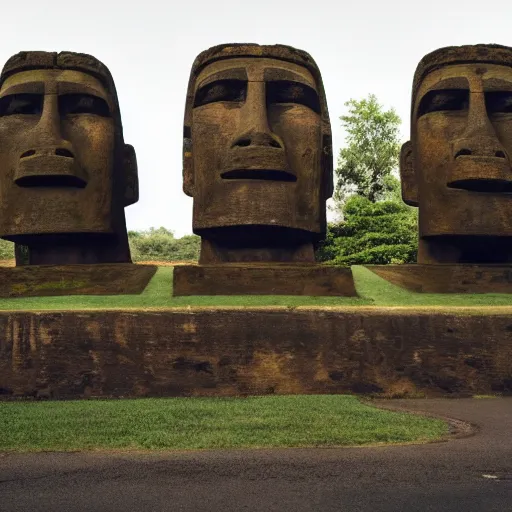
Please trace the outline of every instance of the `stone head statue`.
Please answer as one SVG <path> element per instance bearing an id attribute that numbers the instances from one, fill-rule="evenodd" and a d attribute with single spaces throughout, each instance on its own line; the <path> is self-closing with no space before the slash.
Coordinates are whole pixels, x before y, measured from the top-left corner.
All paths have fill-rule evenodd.
<path id="1" fill-rule="evenodd" d="M 305 52 L 283 45 L 263 46 L 252 44 L 225 44 L 202 52 L 193 63 L 187 94 L 184 125 L 183 166 L 184 192 L 194 198 L 193 217 L 193 230 L 203 238 L 201 261 L 313 261 L 313 244 L 324 237 L 326 226 L 326 201 L 332 194 L 332 139 L 327 105 L 320 72 L 312 57 Z"/>
<path id="2" fill-rule="evenodd" d="M 31 253 L 30 263 L 86 263 L 130 261 L 123 208 L 139 200 L 136 158 L 133 147 L 124 143 L 119 105 L 113 79 L 105 65 L 90 55 L 67 52 L 21 52 L 8 59 L 0 75 L 0 237 L 28 246 Z"/>
<path id="3" fill-rule="evenodd" d="M 418 65 L 413 82 L 411 120 L 411 139 L 402 146 L 400 166 L 403 198 L 406 203 L 419 207 L 419 242 L 418 263 L 500 263 L 512 261 L 512 48 L 495 45 L 476 45 L 441 48 L 425 56 Z"/>

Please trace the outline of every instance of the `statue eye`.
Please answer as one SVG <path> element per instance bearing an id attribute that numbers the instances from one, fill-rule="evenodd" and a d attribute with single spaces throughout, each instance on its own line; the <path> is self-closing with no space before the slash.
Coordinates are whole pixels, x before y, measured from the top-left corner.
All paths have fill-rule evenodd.
<path id="1" fill-rule="evenodd" d="M 304 105 L 320 115 L 321 112 L 319 98 L 317 92 L 312 88 L 302 83 L 298 82 L 279 80 L 281 81 L 269 81 L 266 85 L 267 103 L 271 104 L 292 103 Z"/>
<path id="2" fill-rule="evenodd" d="M 0 99 L 0 116 L 16 115 L 16 114 L 20 115 L 41 114 L 43 101 L 43 96 L 36 94 L 15 94 L 6 96 Z"/>
<path id="3" fill-rule="evenodd" d="M 512 91 L 496 91 L 494 92 L 488 92 L 485 94 L 486 104 L 487 111 L 489 115 L 501 113 L 512 113 Z"/>
<path id="4" fill-rule="evenodd" d="M 231 79 L 226 80 L 219 80 L 208 84 L 200 88 L 196 93 L 194 103 L 194 108 L 211 103 L 224 101 L 233 102 L 244 102 L 246 98 L 247 81 Z"/>
<path id="5" fill-rule="evenodd" d="M 92 114 L 104 117 L 110 117 L 110 112 L 107 102 L 103 99 L 96 96 L 85 94 L 68 94 L 59 96 L 59 111 L 61 116 L 77 114 Z"/>
<path id="6" fill-rule="evenodd" d="M 428 113 L 444 111 L 456 111 L 467 110 L 469 107 L 469 91 L 464 89 L 456 89 L 452 90 L 436 90 L 428 92 L 422 99 L 418 111 L 418 118 Z"/>

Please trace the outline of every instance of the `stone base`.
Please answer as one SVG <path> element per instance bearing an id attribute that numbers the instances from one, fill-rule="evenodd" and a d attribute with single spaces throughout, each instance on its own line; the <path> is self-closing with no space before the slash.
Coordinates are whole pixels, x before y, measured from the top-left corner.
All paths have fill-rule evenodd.
<path id="1" fill-rule="evenodd" d="M 365 267 L 387 281 L 393 284 L 414 292 L 433 293 L 512 293 L 512 265 L 427 265 L 412 264 L 408 265 L 369 265 Z"/>
<path id="2" fill-rule="evenodd" d="M 25 397 L 47 398 L 167 396 L 231 396 L 253 394 L 377 393 L 392 396 L 451 394 L 457 396 L 512 391 L 512 307 L 471 311 L 453 308 L 440 313 L 437 308 L 340 308 L 275 307 L 271 308 L 190 308 L 147 311 L 0 312 L 0 393 L 4 398 Z"/>
<path id="3" fill-rule="evenodd" d="M 114 264 L 76 265 L 55 266 L 45 265 L 38 266 L 0 267 L 0 297 L 4 298 L 13 297 L 77 295 L 105 295 L 140 294 L 145 288 L 157 270 L 157 265 L 141 265 L 125 263 L 116 263 Z"/>
<path id="4" fill-rule="evenodd" d="M 357 296 L 354 284 L 351 268 L 311 264 L 234 264 L 230 263 L 211 265 L 187 265 L 174 268 L 173 296 L 206 295 L 291 295 L 314 296 Z"/>

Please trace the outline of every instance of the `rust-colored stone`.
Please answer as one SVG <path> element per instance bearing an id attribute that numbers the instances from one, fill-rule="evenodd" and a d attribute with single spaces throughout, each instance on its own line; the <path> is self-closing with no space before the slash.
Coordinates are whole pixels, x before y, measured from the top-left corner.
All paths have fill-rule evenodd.
<path id="1" fill-rule="evenodd" d="M 68 52 L 20 52 L 7 60 L 0 77 L 0 236 L 16 243 L 17 264 L 47 265 L 131 262 L 123 207 L 138 201 L 137 163 L 133 147 L 124 143 L 119 105 L 113 80 L 107 67 L 91 55 Z"/>
<path id="2" fill-rule="evenodd" d="M 379 276 L 393 284 L 415 292 L 434 293 L 512 293 L 512 266 L 488 265 L 368 265 L 367 268 Z"/>
<path id="3" fill-rule="evenodd" d="M 57 398 L 115 396 L 227 396 L 250 394 L 321 393 L 449 394 L 457 395 L 512 391 L 512 308 L 489 309 L 488 315 L 454 309 L 441 313 L 430 308 L 294 308 L 195 308 L 146 311 L 0 312 L 0 393 L 5 397 L 26 396 Z"/>
<path id="4" fill-rule="evenodd" d="M 227 44 L 214 47 L 201 53 L 193 63 L 187 94 L 184 128 L 183 165 L 184 191 L 194 198 L 193 231 L 202 237 L 200 264 L 212 264 L 220 262 L 314 262 L 314 245 L 324 237 L 326 228 L 326 201 L 332 194 L 332 145 L 330 124 L 326 100 L 319 69 L 308 53 L 284 45 L 264 46 L 253 44 Z"/>
<path id="5" fill-rule="evenodd" d="M 357 296 L 351 269 L 337 266 L 286 264 L 279 265 L 247 264 L 243 266 L 234 264 L 194 265 L 174 267 L 173 296 L 198 295 L 293 295 L 316 296 Z"/>
<path id="6" fill-rule="evenodd" d="M 30 265 L 11 268 L 0 268 L 0 297 L 52 296 L 71 295 L 101 295 L 138 294 L 142 293 L 157 270 L 157 266 L 151 265 L 120 264 L 114 264 L 44 266 Z"/>
<path id="7" fill-rule="evenodd" d="M 194 198 L 193 229 L 201 238 L 200 268 L 175 269 L 174 295 L 205 294 L 306 294 L 323 295 L 355 293 L 353 282 L 337 280 L 336 284 L 325 286 L 325 270 L 303 266 L 314 263 L 314 247 L 326 234 L 326 202 L 333 190 L 332 136 L 326 99 L 319 68 L 308 53 L 285 45 L 224 44 L 202 52 L 193 62 L 187 94 L 184 125 L 183 166 L 184 191 Z M 297 264 L 285 272 L 299 282 L 288 283 L 281 263 Z M 231 264 L 232 268 L 214 265 Z M 347 278 L 351 273 L 340 271 Z M 250 267 L 256 263 L 267 266 Z"/>
<path id="8" fill-rule="evenodd" d="M 496 45 L 474 45 L 468 46 L 441 48 L 425 56 L 418 65 L 413 82 L 411 117 L 411 140 L 403 145 L 401 157 L 402 195 L 406 203 L 419 207 L 419 241 L 418 264 L 442 263 L 446 264 L 471 263 L 512 263 L 512 118 L 512 48 Z"/>

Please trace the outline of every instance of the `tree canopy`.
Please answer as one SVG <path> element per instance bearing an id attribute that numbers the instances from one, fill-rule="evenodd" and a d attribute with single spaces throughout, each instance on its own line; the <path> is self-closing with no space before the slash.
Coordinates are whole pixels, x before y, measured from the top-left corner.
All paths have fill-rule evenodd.
<path id="1" fill-rule="evenodd" d="M 353 193 L 367 198 L 372 202 L 382 199 L 389 190 L 389 184 L 386 179 L 397 168 L 400 149 L 399 130 L 402 121 L 393 108 L 386 110 L 380 105 L 375 95 L 370 94 L 367 99 L 358 100 L 352 99 L 345 103 L 348 108 L 348 114 L 341 116 L 342 125 L 346 133 L 346 146 L 341 149 L 336 170 L 337 183 L 334 199 L 340 207 Z"/>

